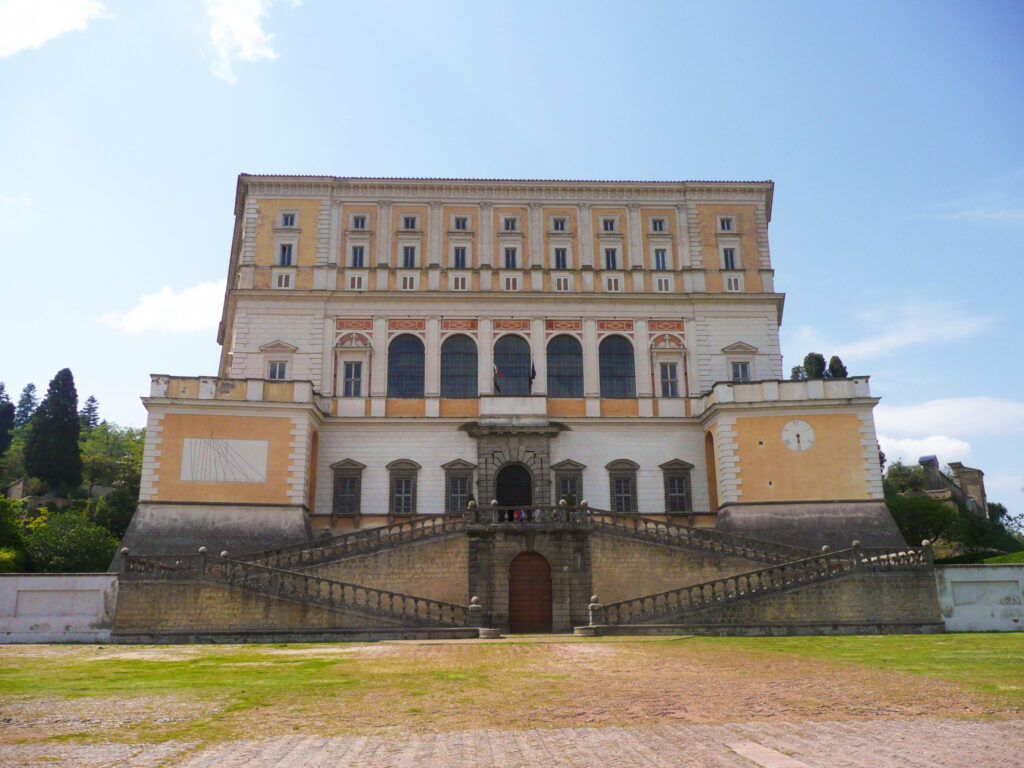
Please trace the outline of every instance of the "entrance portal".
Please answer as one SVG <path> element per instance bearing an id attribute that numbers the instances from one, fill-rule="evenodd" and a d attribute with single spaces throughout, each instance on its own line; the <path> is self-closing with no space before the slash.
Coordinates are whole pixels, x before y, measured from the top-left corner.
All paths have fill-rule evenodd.
<path id="1" fill-rule="evenodd" d="M 523 552 L 512 560 L 509 570 L 509 632 L 514 633 L 546 633 L 552 631 L 552 589 L 550 564 L 543 556 L 535 552 Z"/>
<path id="2" fill-rule="evenodd" d="M 502 468 L 498 473 L 496 479 L 496 499 L 500 507 L 528 508 L 532 506 L 532 477 L 526 468 L 518 464 L 511 464 Z"/>

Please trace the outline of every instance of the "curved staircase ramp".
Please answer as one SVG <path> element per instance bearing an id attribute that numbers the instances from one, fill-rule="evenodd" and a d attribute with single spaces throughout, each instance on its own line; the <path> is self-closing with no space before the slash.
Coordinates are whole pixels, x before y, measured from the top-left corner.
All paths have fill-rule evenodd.
<path id="1" fill-rule="evenodd" d="M 857 547 L 771 566 L 762 569 L 685 586 L 675 589 L 607 604 L 601 607 L 602 616 L 593 618 L 591 622 L 612 625 L 642 624 L 693 613 L 707 608 L 726 605 L 841 577 L 860 571 L 874 572 L 924 569 L 933 567 L 931 548 L 869 549 Z"/>
<path id="2" fill-rule="evenodd" d="M 238 555 L 233 559 L 287 570 L 298 569 L 391 548 L 414 542 L 438 538 L 464 531 L 467 525 L 462 518 L 448 515 L 432 515 L 379 527 L 351 530 L 315 541 Z"/>
<path id="3" fill-rule="evenodd" d="M 814 550 L 727 533 L 710 528 L 698 528 L 632 515 L 592 510 L 591 515 L 592 528 L 596 531 L 682 548 L 693 549 L 773 564 L 781 564 L 810 557 L 816 554 Z"/>
<path id="4" fill-rule="evenodd" d="M 231 585 L 277 598 L 314 604 L 333 610 L 341 610 L 359 613 L 370 619 L 381 618 L 400 621 L 413 626 L 428 627 L 471 627 L 469 607 L 447 602 L 309 575 L 236 559 L 204 555 L 179 556 L 127 556 L 121 576 L 128 579 L 151 579 L 202 580 Z"/>

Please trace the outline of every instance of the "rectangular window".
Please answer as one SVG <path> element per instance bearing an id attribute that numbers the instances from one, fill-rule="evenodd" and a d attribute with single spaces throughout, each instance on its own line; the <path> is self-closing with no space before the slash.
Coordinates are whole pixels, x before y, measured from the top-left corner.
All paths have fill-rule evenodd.
<path id="1" fill-rule="evenodd" d="M 286 377 L 286 373 L 287 365 L 286 361 L 270 361 L 268 367 L 268 379 L 273 380 L 284 380 Z"/>
<path id="2" fill-rule="evenodd" d="M 733 221 L 732 217 L 719 217 L 719 231 L 725 232 L 729 232 L 733 231 Z"/>
<path id="3" fill-rule="evenodd" d="M 749 362 L 731 362 L 732 381 L 741 382 L 750 380 Z"/>
<path id="4" fill-rule="evenodd" d="M 392 509 L 392 514 L 397 515 L 412 515 L 415 511 L 415 478 L 407 476 L 398 476 L 393 478 Z"/>
<path id="5" fill-rule="evenodd" d="M 723 261 L 724 269 L 729 270 L 736 270 L 736 265 L 735 248 L 728 247 L 723 249 Z"/>
<path id="6" fill-rule="evenodd" d="M 276 277 L 275 287 L 279 289 L 291 289 L 291 274 L 285 273 L 283 274 L 277 274 Z"/>
<path id="7" fill-rule="evenodd" d="M 680 474 L 665 475 L 666 512 L 674 513 L 683 513 L 689 511 L 689 499 L 687 489 L 687 481 L 685 476 Z"/>
<path id="8" fill-rule="evenodd" d="M 294 213 L 283 213 L 281 218 L 281 222 L 283 227 L 295 227 L 295 218 L 296 218 Z"/>
<path id="9" fill-rule="evenodd" d="M 652 230 L 654 232 L 665 232 L 665 220 L 660 218 L 656 218 L 651 220 Z"/>
<path id="10" fill-rule="evenodd" d="M 661 397 L 666 398 L 674 398 L 679 396 L 678 375 L 678 364 L 662 362 L 660 366 L 661 392 Z"/>
<path id="11" fill-rule="evenodd" d="M 449 475 L 448 480 L 447 507 L 446 512 L 453 512 L 460 511 L 466 508 L 469 493 L 470 477 L 463 475 Z"/>
<path id="12" fill-rule="evenodd" d="M 568 268 L 567 265 L 567 248 L 554 248 L 555 262 L 555 269 L 563 270 Z"/>
<path id="13" fill-rule="evenodd" d="M 360 245 L 352 247 L 352 253 L 351 266 L 354 268 L 364 268 L 364 246 Z"/>
<path id="14" fill-rule="evenodd" d="M 552 221 L 552 225 L 553 231 L 566 231 L 566 218 L 554 218 Z"/>
<path id="15" fill-rule="evenodd" d="M 467 277 L 463 275 L 464 276 L 456 276 L 452 278 L 452 290 L 456 290 L 461 291 L 467 290 L 468 284 Z"/>
<path id="16" fill-rule="evenodd" d="M 519 285 L 518 277 L 510 276 L 505 277 L 504 288 L 505 291 L 518 291 L 518 283 Z"/>
<path id="17" fill-rule="evenodd" d="M 456 217 L 454 220 L 454 226 L 455 230 L 467 230 L 467 217 Z"/>
<path id="18" fill-rule="evenodd" d="M 517 267 L 516 262 L 517 252 L 515 247 L 504 248 L 505 264 L 505 269 L 516 269 Z"/>
<path id="19" fill-rule="evenodd" d="M 570 281 L 569 277 L 565 276 L 557 276 L 554 281 L 555 287 L 555 291 L 566 292 L 570 290 Z"/>
<path id="20" fill-rule="evenodd" d="M 655 251 L 655 269 L 663 271 L 667 269 L 667 250 L 663 248 L 657 248 Z"/>
<path id="21" fill-rule="evenodd" d="M 572 499 L 578 503 L 582 498 L 582 480 L 580 472 L 574 471 L 572 472 L 558 472 L 556 475 L 556 494 L 559 501 L 571 495 Z"/>
<path id="22" fill-rule="evenodd" d="M 611 480 L 612 492 L 612 511 L 619 513 L 631 513 L 636 511 L 635 496 L 635 476 L 631 473 L 629 474 L 621 474 L 612 476 Z"/>
<path id="23" fill-rule="evenodd" d="M 353 229 L 366 229 L 366 216 L 358 215 L 353 217 L 352 221 L 353 223 Z"/>
<path id="24" fill-rule="evenodd" d="M 725 291 L 730 292 L 742 292 L 742 282 L 740 277 L 727 277 L 725 281 Z"/>
<path id="25" fill-rule="evenodd" d="M 515 231 L 517 228 L 517 219 L 514 217 L 506 217 L 503 221 L 503 226 L 505 231 Z"/>
<path id="26" fill-rule="evenodd" d="M 285 243 L 280 246 L 278 266 L 292 266 L 293 249 L 293 245 L 290 243 Z"/>
<path id="27" fill-rule="evenodd" d="M 613 270 L 617 269 L 617 248 L 605 248 L 605 269 L 609 270 Z"/>
<path id="28" fill-rule="evenodd" d="M 620 279 L 617 277 L 612 278 L 607 278 L 605 284 L 606 290 L 610 292 L 619 292 L 621 289 Z"/>
<path id="29" fill-rule="evenodd" d="M 343 474 L 338 471 L 335 476 L 334 487 L 334 514 L 351 515 L 358 515 L 360 511 L 360 477 L 358 473 Z"/>
<path id="30" fill-rule="evenodd" d="M 349 275 L 349 290 L 363 290 L 364 282 L 362 275 Z"/>
<path id="31" fill-rule="evenodd" d="M 602 231 L 607 232 L 615 232 L 615 219 L 607 218 L 602 220 Z"/>
<path id="32" fill-rule="evenodd" d="M 657 277 L 656 280 L 656 292 L 670 292 L 672 287 L 670 279 L 665 277 Z"/>
<path id="33" fill-rule="evenodd" d="M 343 391 L 343 397 L 361 397 L 361 383 L 362 361 L 344 361 L 344 368 Z"/>
<path id="34" fill-rule="evenodd" d="M 416 264 L 416 246 L 403 246 L 403 268 L 415 268 Z"/>
<path id="35" fill-rule="evenodd" d="M 465 246 L 456 246 L 453 250 L 453 266 L 457 269 L 466 269 L 467 254 L 467 250 Z"/>
<path id="36" fill-rule="evenodd" d="M 416 290 L 416 277 L 412 275 L 403 275 L 401 278 L 401 290 Z"/>
<path id="37" fill-rule="evenodd" d="M 417 219 L 415 216 L 403 216 L 403 228 L 409 230 L 416 229 Z"/>

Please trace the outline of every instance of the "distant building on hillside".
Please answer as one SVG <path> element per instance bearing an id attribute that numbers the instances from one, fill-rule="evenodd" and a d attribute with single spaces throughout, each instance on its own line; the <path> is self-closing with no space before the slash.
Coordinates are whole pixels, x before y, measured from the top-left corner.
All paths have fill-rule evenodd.
<path id="1" fill-rule="evenodd" d="M 962 506 L 981 518 L 988 519 L 987 502 L 982 470 L 968 467 L 958 462 L 952 462 L 948 465 L 952 473 L 952 478 L 941 470 L 936 456 L 930 455 L 919 459 L 925 478 L 925 490 L 915 495 L 926 495 L 932 498 Z"/>

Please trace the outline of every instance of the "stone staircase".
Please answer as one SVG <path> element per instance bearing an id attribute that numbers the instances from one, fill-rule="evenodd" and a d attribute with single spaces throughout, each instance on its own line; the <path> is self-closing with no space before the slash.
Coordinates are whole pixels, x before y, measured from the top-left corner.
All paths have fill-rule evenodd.
<path id="1" fill-rule="evenodd" d="M 356 614 L 366 618 L 368 622 L 383 622 L 398 626 L 435 627 L 465 627 L 478 625 L 478 606 L 466 606 L 329 579 L 234 558 L 201 554 L 174 556 L 124 556 L 121 578 L 128 580 L 175 580 L 215 582 L 280 599 L 314 604 L 329 610 Z"/>
<path id="2" fill-rule="evenodd" d="M 870 549 L 855 547 L 848 549 L 794 560 L 760 569 L 603 605 L 596 603 L 591 606 L 591 626 L 636 625 L 658 623 L 685 623 L 686 618 L 711 608 L 728 606 L 821 582 L 838 579 L 857 572 L 876 572 L 932 569 L 932 552 L 930 548 Z"/>

